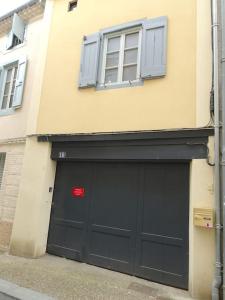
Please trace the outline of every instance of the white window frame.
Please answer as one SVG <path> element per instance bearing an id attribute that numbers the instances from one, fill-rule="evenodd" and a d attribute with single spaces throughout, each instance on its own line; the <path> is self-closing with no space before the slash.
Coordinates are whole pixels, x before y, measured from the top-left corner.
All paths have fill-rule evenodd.
<path id="1" fill-rule="evenodd" d="M 141 52 L 142 32 L 142 28 L 141 26 L 137 26 L 137 27 L 125 29 L 120 31 L 106 34 L 103 37 L 103 42 L 102 63 L 100 75 L 100 86 L 105 87 L 114 87 L 128 85 L 130 85 L 141 82 L 140 74 L 141 64 Z M 123 66 L 125 47 L 125 36 L 128 34 L 136 33 L 139 32 L 139 38 L 137 48 L 138 48 L 137 61 L 137 68 L 136 79 L 131 81 L 124 81 L 122 80 L 123 74 Z M 106 60 L 107 56 L 107 51 L 108 39 L 113 38 L 115 37 L 121 37 L 119 53 L 119 59 L 118 68 L 117 81 L 115 82 L 109 83 L 105 83 Z M 131 47 L 131 49 L 132 49 L 137 47 Z M 129 65 L 133 65 L 135 64 L 131 64 Z"/>
<path id="2" fill-rule="evenodd" d="M 10 109 L 12 109 L 12 104 L 10 107 L 10 100 L 12 93 L 13 82 L 15 71 L 16 66 L 17 68 L 17 73 L 18 71 L 18 61 L 16 61 L 12 63 L 7 65 L 4 65 L 2 72 L 3 72 L 3 79 L 1 85 L 1 91 L 0 96 L 1 94 L 0 103 L 0 111 L 2 112 L 6 111 Z M 9 91 L 8 95 L 7 104 L 5 108 L 2 108 L 2 106 L 4 98 L 4 93 L 6 84 L 7 74 L 7 73 L 10 68 L 13 68 L 12 74 L 11 75 Z M 15 93 L 15 85 L 14 87 L 14 91 Z M 12 99 L 12 103 L 13 105 L 13 101 Z M 16 77 L 15 80 L 16 82 Z M 13 95 L 14 98 L 14 93 Z"/>

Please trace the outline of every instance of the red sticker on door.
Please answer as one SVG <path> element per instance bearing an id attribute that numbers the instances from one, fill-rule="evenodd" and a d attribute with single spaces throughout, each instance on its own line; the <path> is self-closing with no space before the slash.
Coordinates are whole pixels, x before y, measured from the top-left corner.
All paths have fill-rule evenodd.
<path id="1" fill-rule="evenodd" d="M 72 190 L 72 196 L 74 197 L 78 197 L 83 198 L 85 195 L 85 189 L 82 187 L 73 187 Z"/>

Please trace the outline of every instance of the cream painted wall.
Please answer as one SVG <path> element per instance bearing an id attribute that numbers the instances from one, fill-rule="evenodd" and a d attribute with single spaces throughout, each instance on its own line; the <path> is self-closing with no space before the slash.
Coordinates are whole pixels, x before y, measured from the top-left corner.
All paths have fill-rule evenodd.
<path id="1" fill-rule="evenodd" d="M 214 202 L 213 173 L 214 169 L 207 164 L 206 160 L 193 160 L 191 164 L 190 172 L 190 206 L 189 247 L 190 258 L 189 265 L 189 289 L 191 293 L 196 299 L 209 300 L 211 299 L 211 291 L 214 271 L 215 263 L 215 234 L 214 229 L 208 229 L 197 227 L 193 225 L 193 208 L 214 208 Z M 210 138 L 209 146 L 211 150 L 210 152 L 213 152 L 213 138 Z"/>
<path id="2" fill-rule="evenodd" d="M 27 125 L 27 129 L 26 134 L 29 135 L 36 133 L 37 128 L 37 124 L 41 95 L 43 79 L 45 69 L 47 52 L 49 36 L 51 20 L 52 20 L 52 12 L 53 4 L 54 0 L 47 0 L 45 5 L 45 9 L 43 19 L 41 24 L 39 30 L 41 34 L 41 40 L 39 44 L 38 52 L 36 48 L 37 61 L 35 65 L 36 69 L 33 79 L 35 83 L 32 87 L 31 95 L 33 100 L 30 105 L 30 107 Z"/>
<path id="3" fill-rule="evenodd" d="M 54 187 L 55 166 L 55 162 L 50 159 L 51 149 L 51 143 L 38 143 L 36 137 L 27 138 L 25 150 L 24 160 L 21 179 L 20 189 L 17 204 L 11 240 L 10 251 L 12 254 L 24 256 L 35 257 L 42 256 L 45 252 L 46 248 L 50 215 L 52 196 L 52 192 L 49 192 L 49 187 Z"/>
<path id="4" fill-rule="evenodd" d="M 196 0 L 144 0 L 138 1 L 122 0 L 109 1 L 101 0 L 86 0 L 78 1 L 78 7 L 72 12 L 67 12 L 68 1 L 62 0 L 55 1 L 44 82 L 38 122 L 38 133 L 72 133 L 105 132 L 136 130 L 145 130 L 169 128 L 196 127 L 196 121 L 196 34 Z M 144 86 L 103 91 L 97 91 L 93 88 L 78 90 L 78 80 L 80 64 L 80 50 L 83 36 L 96 32 L 103 28 L 143 18 L 153 18 L 167 14 L 169 21 L 168 44 L 168 67 L 167 76 L 164 78 L 145 81 Z"/>
<path id="5" fill-rule="evenodd" d="M 27 26 L 26 38 L 24 44 L 20 45 L 14 49 L 7 51 L 5 50 L 7 37 L 6 39 L 6 35 L 0 38 L 0 64 L 4 64 L 4 63 L 13 59 L 16 59 L 22 55 L 26 55 L 28 60 L 28 65 L 24 89 L 24 93 L 22 107 L 18 109 L 14 113 L 7 116 L 0 116 L 0 140 L 8 139 L 25 137 L 26 133 L 27 120 L 30 106 L 31 102 L 34 101 L 32 94 L 32 90 L 35 86 L 35 82 L 34 78 L 37 71 L 37 67 L 38 53 L 37 49 L 39 49 L 41 41 L 41 27 L 42 19 L 39 19 L 32 22 Z"/>

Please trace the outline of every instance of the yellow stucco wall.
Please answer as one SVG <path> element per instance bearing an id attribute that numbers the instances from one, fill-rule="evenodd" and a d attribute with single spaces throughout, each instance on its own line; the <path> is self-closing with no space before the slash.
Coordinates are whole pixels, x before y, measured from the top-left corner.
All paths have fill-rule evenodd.
<path id="1" fill-rule="evenodd" d="M 196 127 L 196 106 L 195 101 L 196 89 L 196 0 L 144 0 L 138 1 L 122 0 L 109 1 L 103 0 L 78 0 L 78 7 L 72 12 L 67 11 L 69 1 L 57 0 L 54 4 L 54 8 L 43 88 L 38 121 L 38 133 L 77 133 L 123 131 L 134 130 L 147 130 L 169 128 Z M 143 18 L 152 18 L 157 17 L 167 15 L 169 20 L 168 39 L 167 76 L 163 78 L 145 81 L 144 86 L 97 91 L 93 88 L 78 90 L 78 79 L 80 66 L 81 46 L 83 36 L 99 31 L 100 29 Z"/>

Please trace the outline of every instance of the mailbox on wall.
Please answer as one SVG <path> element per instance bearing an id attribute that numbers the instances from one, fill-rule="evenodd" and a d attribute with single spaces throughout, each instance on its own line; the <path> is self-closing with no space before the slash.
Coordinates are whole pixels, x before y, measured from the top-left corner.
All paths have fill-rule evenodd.
<path id="1" fill-rule="evenodd" d="M 214 211 L 213 209 L 205 208 L 194 208 L 194 225 L 199 227 L 208 228 L 213 228 L 214 226 Z"/>

